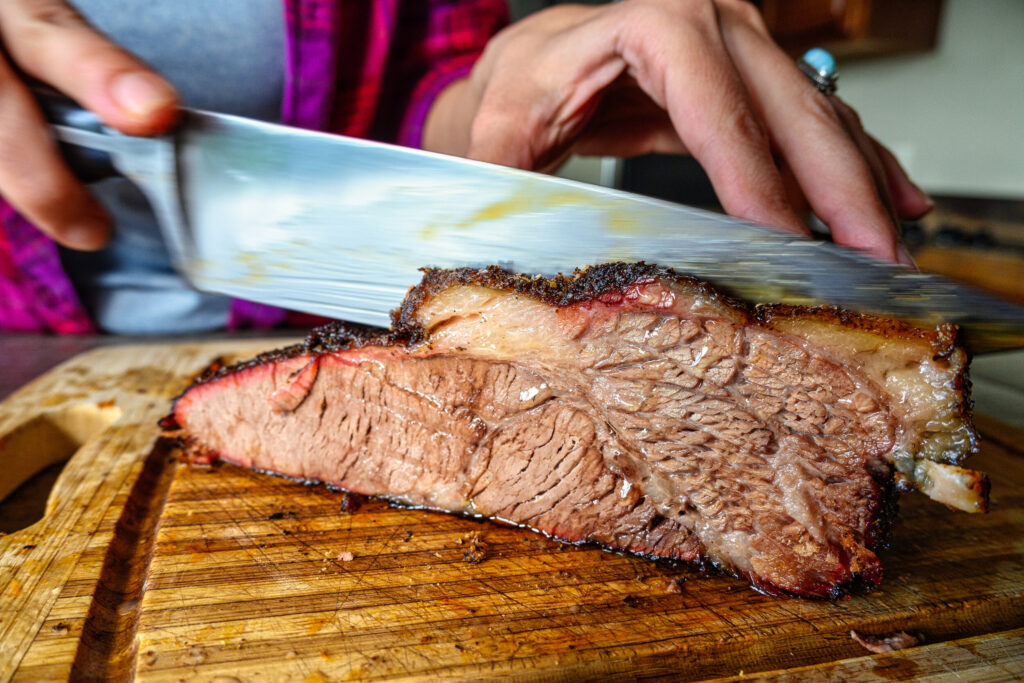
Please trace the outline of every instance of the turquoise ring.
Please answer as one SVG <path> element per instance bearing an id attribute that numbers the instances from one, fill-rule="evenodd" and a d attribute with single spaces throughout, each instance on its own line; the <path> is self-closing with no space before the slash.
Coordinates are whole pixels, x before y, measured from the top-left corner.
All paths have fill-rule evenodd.
<path id="1" fill-rule="evenodd" d="M 811 48 L 797 62 L 798 67 L 814 84 L 821 93 L 828 95 L 834 94 L 836 90 L 837 70 L 835 58 L 827 51 L 821 48 Z"/>

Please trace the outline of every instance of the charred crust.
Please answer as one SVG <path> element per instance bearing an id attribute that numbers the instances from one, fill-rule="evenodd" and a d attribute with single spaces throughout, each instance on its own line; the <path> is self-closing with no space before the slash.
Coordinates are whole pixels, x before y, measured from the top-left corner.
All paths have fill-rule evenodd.
<path id="1" fill-rule="evenodd" d="M 416 319 L 419 309 L 436 294 L 454 286 L 476 286 L 523 295 L 551 305 L 562 307 L 594 299 L 609 292 L 624 289 L 633 285 L 658 280 L 669 280 L 683 285 L 747 317 L 752 316 L 753 310 L 747 303 L 732 298 L 707 283 L 665 268 L 643 262 L 633 263 L 616 262 L 578 269 L 568 276 L 560 274 L 554 277 L 532 276 L 515 273 L 497 266 L 490 266 L 484 269 L 464 268 L 451 270 L 426 268 L 422 282 L 410 290 L 401 306 L 392 313 L 393 329 L 406 331 L 414 337 L 423 334 Z"/>
<path id="2" fill-rule="evenodd" d="M 335 321 L 312 330 L 303 342 L 265 352 L 254 357 L 231 365 L 225 365 L 217 360 L 200 373 L 182 395 L 192 388 L 247 369 L 268 363 L 285 360 L 304 355 L 321 355 L 329 353 L 368 346 L 406 345 L 407 341 L 402 335 L 379 328 L 359 325 L 342 321 Z"/>
<path id="3" fill-rule="evenodd" d="M 182 428 L 173 413 L 172 413 L 158 420 L 158 425 L 165 434 L 180 431 Z"/>
<path id="4" fill-rule="evenodd" d="M 806 599 L 828 601 L 834 602 L 848 598 L 854 595 L 861 595 L 869 592 L 881 582 L 881 570 L 854 573 L 848 578 L 835 583 L 811 585 L 788 588 L 778 586 L 753 573 L 721 572 L 748 582 L 753 590 L 764 595 L 772 597 L 795 597 Z"/>
<path id="5" fill-rule="evenodd" d="M 935 359 L 950 357 L 957 350 L 958 329 L 955 324 L 947 323 L 932 327 L 923 327 L 901 320 L 859 313 L 832 306 L 807 307 L 785 304 L 759 304 L 756 308 L 756 316 L 759 321 L 768 325 L 779 320 L 801 320 L 837 324 L 848 329 L 858 330 L 888 339 L 901 340 L 917 339 L 928 343 Z"/>
<path id="6" fill-rule="evenodd" d="M 880 490 L 880 494 L 875 502 L 876 507 L 873 511 L 873 517 L 865 535 L 865 547 L 873 551 L 885 550 L 889 548 L 899 508 L 900 487 L 889 469 L 885 475 L 879 472 L 871 474 Z"/>
<path id="7" fill-rule="evenodd" d="M 408 336 L 397 331 L 360 325 L 342 321 L 334 321 L 311 331 L 301 346 L 302 350 L 300 355 L 305 353 L 322 354 L 369 346 L 383 346 L 408 345 L 411 341 Z"/>
<path id="8" fill-rule="evenodd" d="M 970 440 L 970 450 L 962 455 L 959 461 L 961 461 L 969 455 L 976 454 L 979 450 L 980 436 L 973 422 L 973 403 L 971 395 L 971 381 L 969 375 L 969 364 L 967 356 L 962 348 L 956 348 L 955 352 L 958 356 L 959 368 L 953 381 L 954 385 L 953 390 L 957 403 L 956 407 L 958 415 L 968 429 Z"/>

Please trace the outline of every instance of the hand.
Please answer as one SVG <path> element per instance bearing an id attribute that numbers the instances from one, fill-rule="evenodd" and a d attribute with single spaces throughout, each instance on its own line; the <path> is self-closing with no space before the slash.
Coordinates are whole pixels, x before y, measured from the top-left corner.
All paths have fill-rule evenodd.
<path id="1" fill-rule="evenodd" d="M 63 163 L 52 135 L 27 86 L 21 81 L 18 71 L 51 85 L 98 115 L 108 125 L 130 135 L 149 135 L 165 132 L 177 117 L 177 96 L 173 88 L 147 66 L 96 32 L 74 9 L 61 0 L 0 0 L 0 39 L 10 62 L 0 52 L 0 192 L 15 208 L 60 243 L 78 249 L 99 249 L 107 240 L 110 232 L 106 213 Z"/>
<path id="2" fill-rule="evenodd" d="M 836 242 L 867 251 L 879 258 L 913 263 L 898 241 L 897 218 L 917 218 L 931 208 L 930 200 L 907 177 L 892 154 L 864 132 L 855 112 L 837 98 L 822 95 L 770 37 L 756 8 L 743 0 L 631 0 L 597 7 L 563 5 L 532 15 L 493 38 L 469 78 L 444 91 L 428 118 L 424 141 L 438 150 L 526 169 L 553 169 L 571 153 L 628 156 L 651 152 L 693 154 L 706 170 L 727 213 L 807 235 L 807 229 L 789 202 L 776 159 L 789 166 L 812 209 L 831 229 Z M 443 132 L 446 119 L 465 132 Z"/>

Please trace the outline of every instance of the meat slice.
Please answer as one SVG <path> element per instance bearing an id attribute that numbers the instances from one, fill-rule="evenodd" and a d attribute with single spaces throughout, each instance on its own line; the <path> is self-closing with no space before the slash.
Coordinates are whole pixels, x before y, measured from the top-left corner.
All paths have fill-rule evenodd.
<path id="1" fill-rule="evenodd" d="M 875 552 L 887 542 L 899 490 L 918 489 L 945 504 L 969 511 L 985 511 L 988 478 L 958 465 L 977 446 L 966 403 L 965 353 L 955 345 L 953 326 L 926 329 L 826 308 L 748 307 L 697 281 L 648 264 L 612 264 L 553 279 L 530 278 L 498 269 L 430 270 L 405 300 L 389 333 L 332 324 L 313 332 L 307 341 L 204 376 L 177 400 L 167 427 L 180 430 L 193 453 L 417 506 L 494 519 L 530 528 L 567 542 L 588 542 L 650 556 L 708 563 L 743 576 L 761 591 L 834 598 L 881 581 L 881 565 Z"/>

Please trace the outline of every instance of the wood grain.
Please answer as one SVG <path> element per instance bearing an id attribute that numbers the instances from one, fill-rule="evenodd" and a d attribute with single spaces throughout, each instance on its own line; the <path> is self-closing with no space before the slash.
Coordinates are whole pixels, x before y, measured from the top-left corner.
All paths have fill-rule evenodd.
<path id="1" fill-rule="evenodd" d="M 905 680 L 926 681 L 945 681 L 949 680 L 998 683 L 1024 679 L 1024 628 L 1009 631 L 924 645 L 915 648 L 884 655 L 858 657 L 825 664 L 722 678 L 716 681 L 741 681 L 774 680 L 779 681 L 824 680 L 858 683 L 863 682 Z"/>
<path id="2" fill-rule="evenodd" d="M 152 452 L 158 433 L 155 421 L 167 411 L 168 401 L 218 353 L 236 350 L 245 355 L 268 347 L 268 340 L 223 345 L 135 346 L 97 349 L 71 359 L 12 394 L 0 404 L 0 486 L 5 494 L 45 467 L 70 457 L 48 497 L 44 519 L 26 528 L 0 537 L 0 679 L 53 680 L 68 677 L 81 636 L 81 624 L 90 606 L 115 526 L 147 456 Z"/>
<path id="3" fill-rule="evenodd" d="M 178 463 L 155 445 L 155 420 L 167 410 L 167 401 L 190 376 L 228 347 L 213 345 L 182 348 L 103 349 L 71 362 L 0 405 L 0 436 L 26 422 L 55 394 L 83 394 L 70 403 L 114 401 L 122 416 L 87 439 L 64 469 L 43 521 L 26 530 L 0 538 L 0 679 L 38 680 L 92 675 L 116 679 L 171 680 L 233 677 L 238 680 L 381 678 L 439 678 L 549 680 L 668 678 L 683 679 L 762 675 L 841 680 L 888 680 L 960 670 L 979 676 L 991 665 L 1006 676 L 1020 674 L 1024 609 L 1024 455 L 1014 434 L 994 421 L 980 421 L 988 440 L 972 465 L 993 474 L 992 513 L 972 516 L 958 514 L 919 496 L 905 496 L 892 550 L 883 553 L 887 576 L 879 590 L 838 603 L 761 597 L 740 581 L 679 566 L 556 543 L 528 531 L 426 511 L 397 509 L 372 500 L 353 512 L 342 511 L 343 494 L 225 465 L 207 468 Z M 849 636 L 850 629 L 874 635 L 900 630 L 923 635 L 923 645 L 896 654 L 868 656 Z M 483 562 L 467 563 L 466 552 L 475 537 L 487 546 Z M 4 464 L 16 455 L 0 446 Z"/>

